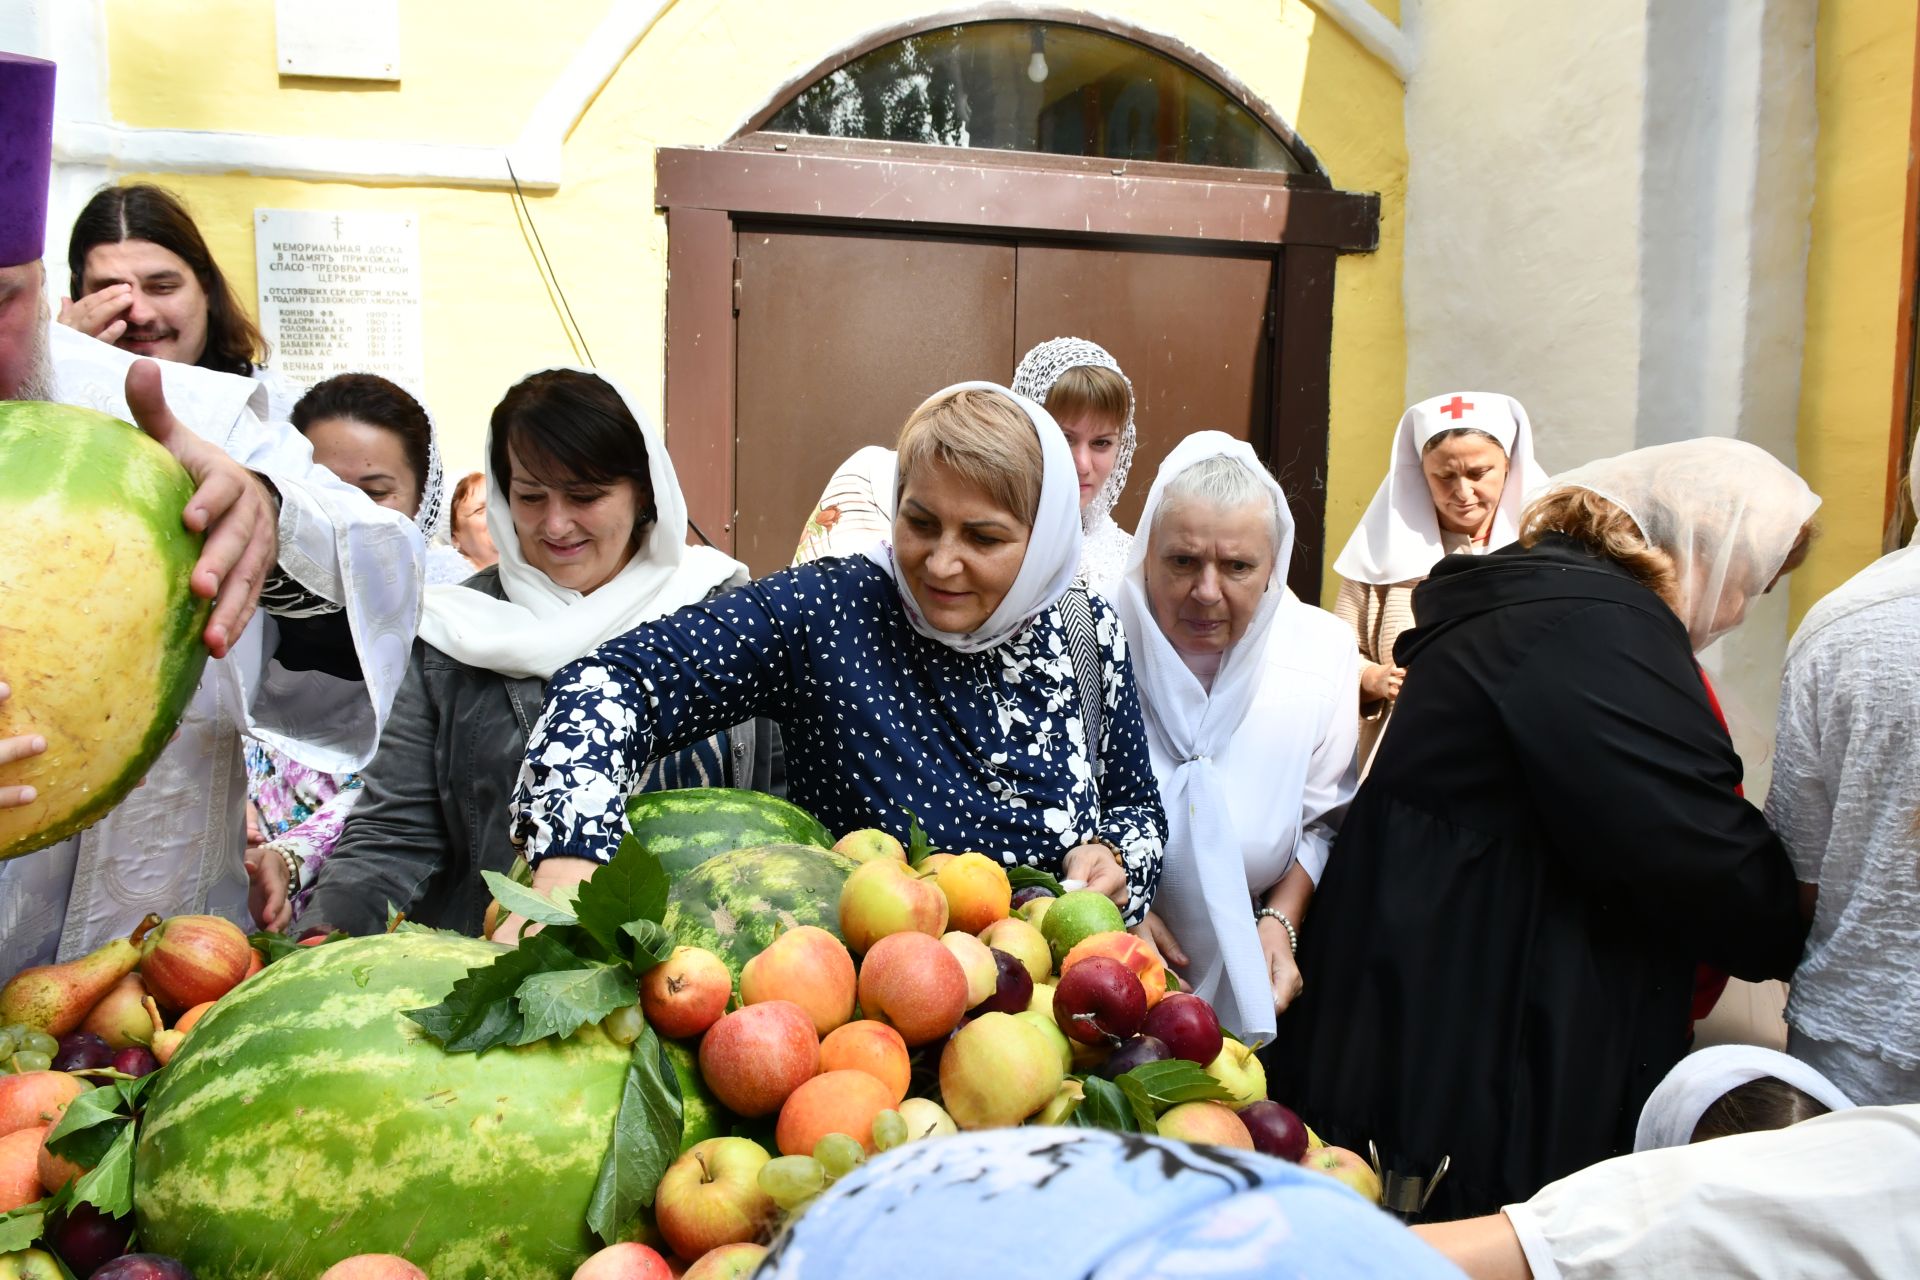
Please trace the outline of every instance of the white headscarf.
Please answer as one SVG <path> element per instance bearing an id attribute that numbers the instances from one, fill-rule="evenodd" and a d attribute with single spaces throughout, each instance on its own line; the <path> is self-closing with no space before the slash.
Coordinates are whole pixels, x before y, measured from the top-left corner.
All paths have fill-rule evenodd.
<path id="1" fill-rule="evenodd" d="M 1098 344 L 1076 337 L 1060 337 L 1041 343 L 1030 350 L 1017 367 L 1011 385 L 1012 390 L 1043 406 L 1059 377 L 1071 368 L 1096 367 L 1108 369 L 1120 377 L 1127 390 L 1127 408 L 1114 463 L 1105 483 L 1081 509 L 1082 532 L 1092 534 L 1109 516 L 1125 487 L 1136 448 L 1135 397 L 1131 383 L 1113 356 Z"/>
<path id="2" fill-rule="evenodd" d="M 1732 1089 L 1769 1076 L 1799 1089 L 1834 1111 L 1852 1110 L 1854 1104 L 1821 1073 L 1800 1060 L 1770 1049 L 1747 1045 L 1719 1045 L 1687 1055 L 1665 1077 L 1649 1097 L 1638 1120 L 1634 1148 L 1635 1152 L 1688 1145 L 1703 1114 Z"/>
<path id="3" fill-rule="evenodd" d="M 1294 524 L 1282 490 L 1248 443 L 1216 430 L 1187 436 L 1165 459 L 1150 490 L 1115 604 L 1126 630 L 1147 729 L 1167 757 L 1181 762 L 1170 777 L 1159 779 L 1169 827 L 1159 896 L 1155 904 L 1189 955 L 1188 982 L 1214 1006 L 1224 1024 L 1252 1041 L 1271 1039 L 1276 1027 L 1272 990 L 1250 900 L 1241 836 L 1235 828 L 1214 758 L 1223 755 L 1252 705 L 1262 674 L 1268 634 L 1285 597 L 1285 576 L 1294 538 Z M 1225 655 L 1209 691 L 1188 667 L 1155 620 L 1144 582 L 1154 522 L 1169 485 L 1189 467 L 1222 455 L 1237 460 L 1262 480 L 1271 495 L 1280 531 L 1268 584 L 1248 628 Z"/>
<path id="4" fill-rule="evenodd" d="M 1686 626 L 1696 654 L 1740 623 L 1750 603 L 1772 583 L 1821 500 L 1798 475 L 1759 446 L 1735 439 L 1708 437 L 1649 447 L 1590 463 L 1553 478 L 1546 493 L 1569 487 L 1588 489 L 1628 512 L 1648 542 L 1674 557 L 1679 600 L 1674 609 Z"/>
<path id="5" fill-rule="evenodd" d="M 606 641 L 682 607 L 704 600 L 717 588 L 747 573 L 745 566 L 711 547 L 687 547 L 687 508 L 663 435 L 629 394 L 607 374 L 564 367 L 558 370 L 599 377 L 617 392 L 639 425 L 645 444 L 656 517 L 638 551 L 612 579 L 589 595 L 562 586 L 528 563 L 521 550 L 505 492 L 491 470 L 490 449 L 486 473 L 488 527 L 500 557 L 498 567 L 505 600 L 460 585 L 429 586 L 419 632 L 422 638 L 458 661 L 514 678 L 549 679 L 558 668 L 585 656 Z"/>
<path id="6" fill-rule="evenodd" d="M 957 391 L 984 390 L 1006 396 L 1025 412 L 1040 441 L 1044 468 L 1039 502 L 1024 559 L 1014 583 L 992 615 L 973 633 L 957 633 L 940 630 L 925 620 L 895 559 L 891 539 L 867 550 L 865 555 L 892 575 L 902 607 L 915 631 L 954 650 L 971 653 L 992 649 L 1010 639 L 1063 596 L 1076 577 L 1081 548 L 1077 474 L 1067 442 L 1052 417 L 1040 405 L 995 383 L 969 380 L 938 391 L 920 406 Z"/>
<path id="7" fill-rule="evenodd" d="M 1389 469 L 1369 507 L 1335 563 L 1335 571 L 1348 581 L 1386 586 L 1425 577 L 1446 552 L 1438 517 L 1420 462 L 1426 443 L 1445 431 L 1468 428 L 1491 436 L 1508 453 L 1508 473 L 1485 548 L 1492 551 L 1513 542 L 1518 536 L 1520 513 L 1527 498 L 1547 479 L 1534 457 L 1530 422 L 1524 407 L 1512 397 L 1492 392 L 1452 392 L 1423 401 L 1407 409 L 1396 428 Z"/>

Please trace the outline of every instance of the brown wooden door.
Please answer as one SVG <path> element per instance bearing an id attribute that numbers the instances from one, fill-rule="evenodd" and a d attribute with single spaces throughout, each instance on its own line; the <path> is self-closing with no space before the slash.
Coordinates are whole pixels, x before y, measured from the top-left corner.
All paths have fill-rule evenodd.
<path id="1" fill-rule="evenodd" d="M 739 234 L 735 457 L 737 529 L 733 551 L 758 577 L 790 563 L 804 523 L 834 469 L 860 446 L 892 443 L 905 419 L 932 391 L 963 379 L 1008 377 L 1007 354 L 1013 345 L 1015 249 L 1009 242 L 741 227 Z"/>
<path id="2" fill-rule="evenodd" d="M 862 444 L 891 444 L 908 413 L 934 389 L 969 378 L 1008 382 L 1020 356 L 1036 343 L 1062 335 L 1083 336 L 1110 349 L 1135 385 L 1139 447 L 1117 520 L 1132 529 L 1156 469 L 1172 445 L 1195 430 L 1218 429 L 1252 441 L 1264 457 L 1271 447 L 1274 256 L 1102 248 L 985 238 L 952 238 L 741 225 L 738 239 L 734 552 L 759 576 L 789 563 L 807 515 L 835 467 Z"/>

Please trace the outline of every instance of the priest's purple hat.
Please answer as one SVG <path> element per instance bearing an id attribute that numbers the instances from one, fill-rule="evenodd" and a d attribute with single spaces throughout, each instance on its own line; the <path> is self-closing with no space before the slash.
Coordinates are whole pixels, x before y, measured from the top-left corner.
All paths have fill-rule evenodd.
<path id="1" fill-rule="evenodd" d="M 0 52 L 0 266 L 12 266 L 40 259 L 44 252 L 51 169 L 51 135 L 54 103 L 55 63 L 14 53 Z"/>

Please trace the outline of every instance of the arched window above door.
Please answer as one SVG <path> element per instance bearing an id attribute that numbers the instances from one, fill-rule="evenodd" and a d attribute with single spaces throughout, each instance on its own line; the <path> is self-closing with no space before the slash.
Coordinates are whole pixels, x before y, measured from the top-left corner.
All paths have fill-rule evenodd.
<path id="1" fill-rule="evenodd" d="M 886 41 L 821 74 L 779 105 L 758 127 L 768 132 L 1296 173 L 1320 172 L 1310 152 L 1252 99 L 1139 40 L 1069 23 L 1007 19 L 949 25 Z"/>

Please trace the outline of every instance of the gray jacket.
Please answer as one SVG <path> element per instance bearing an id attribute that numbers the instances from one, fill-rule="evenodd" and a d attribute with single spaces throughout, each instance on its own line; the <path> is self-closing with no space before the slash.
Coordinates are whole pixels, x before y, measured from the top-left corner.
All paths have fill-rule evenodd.
<path id="1" fill-rule="evenodd" d="M 544 704 L 544 682 L 533 678 L 511 678 L 463 663 L 416 639 L 409 673 L 397 695 L 375 757 L 361 775 L 365 790 L 331 855 L 318 872 L 311 900 L 297 922 L 302 934 L 317 927 L 364 935 L 386 929 L 388 904 L 418 923 L 477 934 L 491 895 L 480 872 L 508 872 L 517 852 L 509 839 L 508 802 L 523 762 L 530 731 Z M 777 791 L 778 732 L 766 721 L 737 725 L 729 733 L 729 777 L 714 784 Z M 496 569 L 487 569 L 465 583 L 467 587 L 503 598 Z"/>

